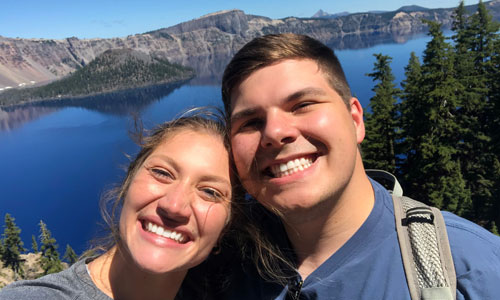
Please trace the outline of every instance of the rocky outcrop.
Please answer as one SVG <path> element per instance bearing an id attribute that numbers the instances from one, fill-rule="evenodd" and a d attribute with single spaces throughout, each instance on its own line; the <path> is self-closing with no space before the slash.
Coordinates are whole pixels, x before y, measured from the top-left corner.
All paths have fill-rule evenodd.
<path id="1" fill-rule="evenodd" d="M 0 288 L 1 288 L 17 280 L 24 279 L 34 279 L 42 275 L 43 271 L 40 266 L 39 262 L 41 255 L 40 253 L 29 253 L 27 254 L 20 254 L 21 258 L 23 261 L 22 268 L 24 272 L 24 278 L 21 278 L 10 269 L 3 266 L 2 262 L 0 262 Z"/>
<path id="2" fill-rule="evenodd" d="M 265 17 L 249 15 L 239 10 L 224 11 L 211 14 L 167 28 L 146 33 L 111 39 L 87 39 L 69 38 L 62 40 L 0 38 L 0 90 L 5 88 L 44 83 L 64 76 L 87 64 L 108 49 L 128 48 L 165 58 L 173 62 L 193 67 L 197 72 L 200 81 L 206 78 L 220 75 L 230 57 L 243 45 L 254 37 L 271 33 L 293 32 L 310 35 L 335 48 L 360 48 L 373 45 L 375 38 L 384 41 L 390 40 L 397 41 L 406 40 L 404 37 L 423 32 L 426 28 L 421 19 L 436 20 L 448 28 L 451 24 L 452 8 L 448 9 L 426 9 L 421 11 L 405 10 L 381 13 L 360 13 L 334 18 L 288 18 L 276 20 Z M 500 0 L 486 2 L 495 19 L 500 19 Z"/>
<path id="3" fill-rule="evenodd" d="M 24 277 L 20 279 L 20 276 L 16 274 L 9 268 L 3 266 L 2 262 L 0 262 L 0 289 L 13 282 L 22 279 L 35 279 L 43 275 L 43 270 L 40 265 L 41 252 L 33 253 L 21 254 L 20 256 L 23 261 L 22 268 L 24 272 Z M 63 269 L 69 268 L 66 262 L 62 262 Z"/>

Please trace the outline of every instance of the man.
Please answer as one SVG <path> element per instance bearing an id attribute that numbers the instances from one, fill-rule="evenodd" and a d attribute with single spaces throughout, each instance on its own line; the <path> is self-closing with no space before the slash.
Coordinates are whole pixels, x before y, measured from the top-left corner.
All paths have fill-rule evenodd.
<path id="1" fill-rule="evenodd" d="M 259 203 L 274 214 L 269 217 L 253 214 L 259 220 L 253 220 L 258 242 L 254 254 L 260 257 L 259 272 L 263 277 L 278 280 L 285 279 L 285 286 L 268 282 L 258 277 L 248 269 L 234 276 L 232 286 L 228 289 L 229 297 L 241 299 L 366 299 L 410 299 L 396 233 L 392 200 L 387 190 L 366 176 L 358 146 L 364 139 L 363 111 L 358 99 L 353 98 L 341 67 L 333 51 L 319 42 L 306 36 L 291 34 L 258 37 L 245 45 L 234 57 L 225 70 L 222 85 L 223 102 L 230 121 L 230 133 L 235 164 L 243 186 Z M 444 213 L 458 280 L 457 299 L 493 299 L 500 294 L 500 239 L 476 225 L 449 213 Z M 273 216 L 278 216 L 280 221 L 273 223 Z M 293 267 L 292 273 L 288 272 L 289 266 Z M 285 240 L 280 233 L 287 233 Z M 261 244 L 259 234 L 264 236 Z"/>

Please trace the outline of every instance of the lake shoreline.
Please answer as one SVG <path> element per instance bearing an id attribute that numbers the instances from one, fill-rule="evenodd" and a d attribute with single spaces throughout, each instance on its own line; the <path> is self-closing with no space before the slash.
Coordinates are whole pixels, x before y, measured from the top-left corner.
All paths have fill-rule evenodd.
<path id="1" fill-rule="evenodd" d="M 124 88 L 120 87 L 113 89 L 100 92 L 78 95 L 69 96 L 67 95 L 61 95 L 57 97 L 42 98 L 23 101 L 16 103 L 9 104 L 5 105 L 0 104 L 0 110 L 6 111 L 15 108 L 37 104 L 52 103 L 60 101 L 77 100 L 89 98 L 97 96 L 103 96 L 110 95 L 114 93 L 128 92 L 133 90 L 150 88 L 161 87 L 166 87 L 170 85 L 175 85 L 179 84 L 183 85 L 193 79 L 197 75 L 193 74 L 185 78 L 172 80 L 167 80 L 159 82 L 143 84 L 131 87 Z"/>

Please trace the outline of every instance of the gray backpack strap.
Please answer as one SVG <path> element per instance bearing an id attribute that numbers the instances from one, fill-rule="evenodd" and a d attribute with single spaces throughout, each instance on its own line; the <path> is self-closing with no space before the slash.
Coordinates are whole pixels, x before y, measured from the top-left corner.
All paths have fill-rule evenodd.
<path id="1" fill-rule="evenodd" d="M 406 276 L 410 293 L 412 299 L 452 300 L 456 299 L 456 276 L 444 220 L 440 211 L 434 207 L 430 207 L 422 203 L 406 197 L 393 195 L 393 199 L 397 232 Z"/>
<path id="2" fill-rule="evenodd" d="M 401 196 L 403 195 L 403 190 L 397 179 L 394 175 L 389 172 L 383 170 L 375 169 L 366 169 L 365 171 L 368 176 L 382 184 L 381 180 L 382 181 L 384 181 L 388 184 L 383 186 L 389 190 L 389 191 L 392 195 Z"/>

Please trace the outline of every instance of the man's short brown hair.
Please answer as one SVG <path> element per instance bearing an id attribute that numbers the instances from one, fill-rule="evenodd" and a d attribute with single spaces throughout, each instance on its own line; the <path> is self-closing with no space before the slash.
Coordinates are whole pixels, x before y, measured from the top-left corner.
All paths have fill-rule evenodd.
<path id="1" fill-rule="evenodd" d="M 333 50 L 322 43 L 305 35 L 286 33 L 284 34 L 277 34 L 267 35 L 253 39 L 237 52 L 225 69 L 222 81 L 222 96 L 226 113 L 230 116 L 231 110 L 231 94 L 234 88 L 254 72 L 260 69 L 280 62 L 287 59 L 310 59 L 316 62 L 319 68 L 324 74 L 330 85 L 341 97 L 349 109 L 349 102 L 351 97 L 351 93 L 342 68 Z"/>

